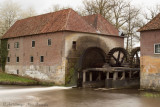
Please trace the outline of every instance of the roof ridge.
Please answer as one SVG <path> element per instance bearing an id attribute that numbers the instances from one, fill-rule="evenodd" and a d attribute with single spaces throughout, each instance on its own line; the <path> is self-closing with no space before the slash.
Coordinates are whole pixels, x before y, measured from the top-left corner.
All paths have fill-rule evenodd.
<path id="1" fill-rule="evenodd" d="M 95 16 L 95 22 L 94 20 L 95 28 L 97 31 L 98 19 L 99 18 L 97 14 Z"/>
<path id="2" fill-rule="evenodd" d="M 66 22 L 64 26 L 63 25 L 62 30 L 67 28 L 67 26 L 70 15 L 72 9 L 70 9 L 66 18 Z"/>
<path id="3" fill-rule="evenodd" d="M 50 14 L 61 12 L 61 11 L 72 10 L 71 8 L 67 8 L 69 9 L 65 9 L 53 12 L 50 12 L 38 15 L 25 18 L 17 20 L 18 21 L 24 20 L 36 17 L 38 17 Z"/>

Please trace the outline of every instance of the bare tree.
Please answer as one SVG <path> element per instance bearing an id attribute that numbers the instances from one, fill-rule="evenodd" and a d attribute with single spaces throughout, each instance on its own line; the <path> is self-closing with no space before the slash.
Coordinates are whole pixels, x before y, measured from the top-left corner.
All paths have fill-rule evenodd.
<path id="1" fill-rule="evenodd" d="M 82 3 L 84 4 L 84 9 L 81 9 L 81 13 L 84 15 L 88 15 L 95 14 L 97 13 L 102 15 L 103 16 L 113 24 L 115 25 L 117 29 L 124 32 L 127 36 L 126 45 L 127 50 L 133 49 L 132 48 L 133 46 L 135 41 L 138 41 L 139 43 L 139 36 L 137 32 L 136 32 L 138 28 L 142 26 L 143 25 L 140 16 L 140 9 L 136 8 L 135 7 L 131 5 L 131 3 L 125 0 L 92 0 L 86 0 Z"/>
<path id="2" fill-rule="evenodd" d="M 1 20 L 0 31 L 2 32 L 0 32 L 2 36 L 9 28 L 10 28 L 17 19 L 19 19 L 19 11 L 21 11 L 20 6 L 16 3 L 9 0 L 7 0 L 3 2 L 3 6 L 1 3 L 0 8 L 0 22 Z"/>
<path id="3" fill-rule="evenodd" d="M 127 22 L 124 26 L 122 30 L 128 35 L 126 35 L 127 37 L 126 44 L 126 48 L 128 51 L 132 50 L 133 46 L 136 40 L 137 43 L 138 41 L 139 43 L 139 33 L 138 35 L 137 31 L 141 26 L 142 28 L 143 22 L 142 20 L 141 22 L 140 14 L 141 16 L 140 11 L 140 9 L 136 8 L 133 6 L 129 5 L 127 10 L 126 11 L 126 15 L 125 19 Z"/>
<path id="4" fill-rule="evenodd" d="M 58 11 L 61 10 L 69 8 L 72 8 L 68 6 L 66 6 L 64 7 L 57 4 L 55 5 L 53 5 L 45 11 L 45 13 Z"/>
<path id="5" fill-rule="evenodd" d="M 126 11 L 128 8 L 130 4 L 130 2 L 126 2 L 125 0 L 111 0 L 113 5 L 112 9 L 113 19 L 112 17 L 113 21 L 114 25 L 115 23 L 116 28 L 120 29 L 126 22 L 127 24 L 128 19 L 127 21 L 128 18 L 126 18 L 127 16 Z"/>
<path id="6" fill-rule="evenodd" d="M 143 15 L 147 22 L 153 19 L 156 15 L 160 13 L 160 4 L 157 4 L 157 5 L 153 7 L 147 8 L 147 10 L 144 14 L 143 12 Z"/>
<path id="7" fill-rule="evenodd" d="M 22 10 L 21 6 L 16 2 L 14 2 L 11 0 L 5 0 L 0 6 L 0 37 L 13 25 L 16 21 L 23 18 L 30 17 L 36 14 L 35 10 L 32 8 L 31 7 L 26 10 L 27 11 Z"/>
<path id="8" fill-rule="evenodd" d="M 126 23 L 127 23 L 126 16 L 127 18 L 126 13 L 126 11 L 130 3 L 131 2 L 128 2 L 124 0 L 91 0 L 93 1 L 89 0 L 85 0 L 83 3 L 84 5 L 84 9 L 80 9 L 83 11 L 81 11 L 82 15 L 87 15 L 98 14 L 96 13 L 100 14 L 109 21 L 117 27 L 115 28 L 121 29 L 122 26 Z"/>
<path id="9" fill-rule="evenodd" d="M 37 15 L 37 14 L 34 8 L 32 7 L 30 7 L 26 9 L 21 12 L 20 17 L 21 19 L 34 16 Z"/>
<path id="10" fill-rule="evenodd" d="M 109 20 L 111 22 L 113 22 L 109 19 L 111 19 L 111 14 L 112 16 L 111 11 L 112 7 L 113 7 L 111 3 L 111 0 L 91 0 L 93 1 L 89 0 L 84 0 L 83 2 L 84 8 L 83 9 L 79 9 L 80 11 L 78 12 L 82 15 L 89 15 L 96 14 L 100 14 L 105 18 Z"/>

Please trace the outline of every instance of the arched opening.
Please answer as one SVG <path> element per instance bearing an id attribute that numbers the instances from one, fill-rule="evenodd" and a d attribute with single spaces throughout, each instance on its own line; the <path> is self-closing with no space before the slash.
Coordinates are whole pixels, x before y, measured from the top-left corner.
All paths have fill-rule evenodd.
<path id="1" fill-rule="evenodd" d="M 80 86 L 82 85 L 83 73 L 81 71 L 88 68 L 102 68 L 102 67 L 106 62 L 106 54 L 101 48 L 95 47 L 89 47 L 91 48 L 87 48 L 83 53 L 80 58 L 80 64 L 79 62 L 80 68 L 79 75 L 78 84 L 76 85 Z M 96 80 L 97 79 L 100 74 L 101 76 L 101 77 L 105 79 L 104 75 L 105 77 L 105 75 L 102 74 L 104 73 L 94 72 L 96 71 L 92 72 L 93 78 L 93 80 Z M 88 81 L 89 77 L 89 71 L 86 75 Z"/>
<path id="2" fill-rule="evenodd" d="M 96 47 L 93 47 L 89 48 L 85 50 L 80 58 L 81 62 L 80 60 L 81 69 L 94 68 L 99 68 L 103 66 L 103 65 L 106 61 L 106 55 L 104 51 L 100 48 Z"/>

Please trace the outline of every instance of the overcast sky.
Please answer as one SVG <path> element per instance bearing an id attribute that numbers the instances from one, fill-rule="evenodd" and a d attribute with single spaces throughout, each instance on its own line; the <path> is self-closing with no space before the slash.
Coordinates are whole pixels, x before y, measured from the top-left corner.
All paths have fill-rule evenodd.
<path id="1" fill-rule="evenodd" d="M 18 3 L 24 8 L 30 7 L 34 7 L 34 8 L 39 14 L 42 13 L 48 9 L 53 5 L 59 4 L 61 6 L 69 6 L 74 8 L 75 10 L 78 6 L 79 8 L 82 4 L 82 1 L 84 0 L 11 0 L 14 1 Z M 132 4 L 137 5 L 135 6 L 144 8 L 149 6 L 150 7 L 155 5 L 159 3 L 160 5 L 160 0 L 132 0 Z M 2 1 L 6 1 L 4 0 L 0 0 L 0 4 L 4 2 Z"/>

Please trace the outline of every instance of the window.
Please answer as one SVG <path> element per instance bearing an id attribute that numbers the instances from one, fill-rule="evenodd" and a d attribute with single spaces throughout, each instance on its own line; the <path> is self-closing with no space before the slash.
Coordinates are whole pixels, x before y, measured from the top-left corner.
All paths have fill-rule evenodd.
<path id="1" fill-rule="evenodd" d="M 76 50 L 76 41 L 73 41 L 72 44 L 72 49 Z"/>
<path id="2" fill-rule="evenodd" d="M 35 41 L 32 41 L 32 47 L 35 47 Z"/>
<path id="3" fill-rule="evenodd" d="M 10 44 L 8 44 L 7 47 L 7 49 L 10 49 Z"/>
<path id="4" fill-rule="evenodd" d="M 44 62 L 44 56 L 40 56 L 40 62 Z"/>
<path id="5" fill-rule="evenodd" d="M 33 62 L 34 60 L 33 56 L 30 57 L 30 62 Z"/>
<path id="6" fill-rule="evenodd" d="M 48 39 L 48 46 L 51 46 L 51 39 Z"/>
<path id="7" fill-rule="evenodd" d="M 10 62 L 10 57 L 7 57 L 7 62 Z"/>
<path id="8" fill-rule="evenodd" d="M 16 62 L 19 62 L 19 57 L 16 57 Z"/>
<path id="9" fill-rule="evenodd" d="M 14 44 L 14 48 L 19 48 L 19 42 L 15 42 Z"/>
<path id="10" fill-rule="evenodd" d="M 19 74 L 19 70 L 17 70 L 17 74 Z"/>
<path id="11" fill-rule="evenodd" d="M 156 54 L 160 54 L 160 44 L 155 44 L 154 47 L 154 53 Z"/>

